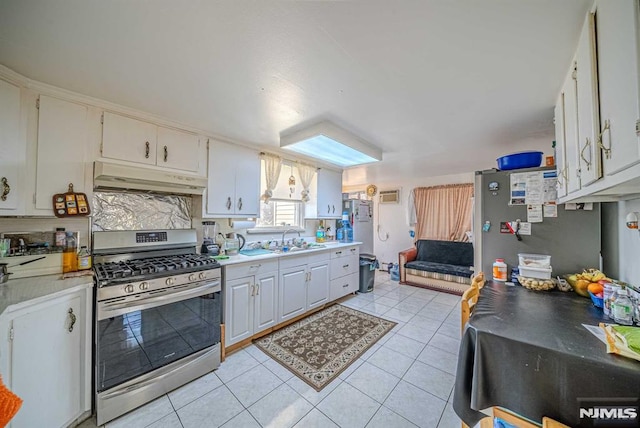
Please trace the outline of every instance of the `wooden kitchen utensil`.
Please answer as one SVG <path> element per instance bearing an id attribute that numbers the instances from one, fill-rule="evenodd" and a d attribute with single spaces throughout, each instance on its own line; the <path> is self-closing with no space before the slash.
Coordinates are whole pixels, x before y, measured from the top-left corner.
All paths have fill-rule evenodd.
<path id="1" fill-rule="evenodd" d="M 55 216 L 60 218 L 67 217 L 88 216 L 91 212 L 87 196 L 83 193 L 75 193 L 73 189 L 73 183 L 70 182 L 67 193 L 59 194 L 54 194 L 52 199 L 54 212 Z"/>

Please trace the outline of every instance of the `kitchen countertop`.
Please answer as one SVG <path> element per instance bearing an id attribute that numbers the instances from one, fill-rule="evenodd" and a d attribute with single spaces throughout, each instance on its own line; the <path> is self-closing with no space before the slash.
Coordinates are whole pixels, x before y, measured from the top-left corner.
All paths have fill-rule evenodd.
<path id="1" fill-rule="evenodd" d="M 329 243 L 323 243 L 324 247 L 305 250 L 291 251 L 283 253 L 274 253 L 249 256 L 240 254 L 228 257 L 230 259 L 218 260 L 219 264 L 223 266 L 269 259 L 301 255 L 300 256 L 311 253 L 315 253 L 323 251 L 331 251 L 335 249 L 357 245 L 361 245 L 362 242 L 355 241 L 348 243 L 333 242 Z"/>
<path id="2" fill-rule="evenodd" d="M 11 279 L 5 283 L 0 285 L 0 317 L 6 312 L 10 312 L 51 298 L 56 294 L 66 292 L 72 292 L 78 289 L 93 287 L 93 276 L 85 276 L 73 278 L 62 279 L 60 274 L 55 275 L 49 275 Z"/>

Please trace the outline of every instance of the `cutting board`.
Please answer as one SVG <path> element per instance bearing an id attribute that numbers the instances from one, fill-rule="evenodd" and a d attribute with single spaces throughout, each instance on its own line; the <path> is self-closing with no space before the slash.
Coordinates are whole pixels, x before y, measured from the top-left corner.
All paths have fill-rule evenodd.
<path id="1" fill-rule="evenodd" d="M 271 251 L 264 249 L 259 248 L 255 249 L 248 249 L 244 250 L 244 249 L 240 251 L 240 254 L 248 256 L 254 256 L 267 254 L 271 254 Z"/>

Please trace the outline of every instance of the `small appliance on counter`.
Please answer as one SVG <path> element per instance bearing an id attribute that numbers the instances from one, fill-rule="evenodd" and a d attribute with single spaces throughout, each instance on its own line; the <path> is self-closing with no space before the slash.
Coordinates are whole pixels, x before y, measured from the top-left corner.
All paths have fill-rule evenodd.
<path id="1" fill-rule="evenodd" d="M 213 240 L 217 235 L 217 225 L 215 221 L 202 221 L 203 229 L 203 240 L 200 251 L 201 254 L 207 254 L 213 256 L 219 255 L 220 249 L 219 245 Z"/>
<path id="2" fill-rule="evenodd" d="M 225 254 L 230 255 L 237 255 L 244 246 L 246 241 L 243 235 L 238 233 L 232 232 L 226 234 L 224 239 L 224 244 Z"/>

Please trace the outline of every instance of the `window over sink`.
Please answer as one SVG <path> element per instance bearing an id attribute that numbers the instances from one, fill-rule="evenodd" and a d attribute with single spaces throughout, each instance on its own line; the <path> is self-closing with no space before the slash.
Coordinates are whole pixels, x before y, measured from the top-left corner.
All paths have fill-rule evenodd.
<path id="1" fill-rule="evenodd" d="M 256 228 L 267 228 L 271 229 L 278 228 L 294 228 L 298 227 L 304 229 L 304 207 L 302 202 L 298 200 L 277 200 L 271 199 L 268 203 L 260 202 L 260 218 L 256 219 Z"/>
<path id="2" fill-rule="evenodd" d="M 269 202 L 260 201 L 260 217 L 256 219 L 256 227 L 251 231 L 254 233 L 283 230 L 290 228 L 295 228 L 304 229 L 304 204 L 301 200 L 302 185 L 297 169 L 293 163 L 285 160 L 282 165 L 276 188 L 272 191 L 273 195 Z M 266 189 L 265 168 L 265 162 L 261 159 L 261 179 L 260 194 L 264 194 Z"/>

